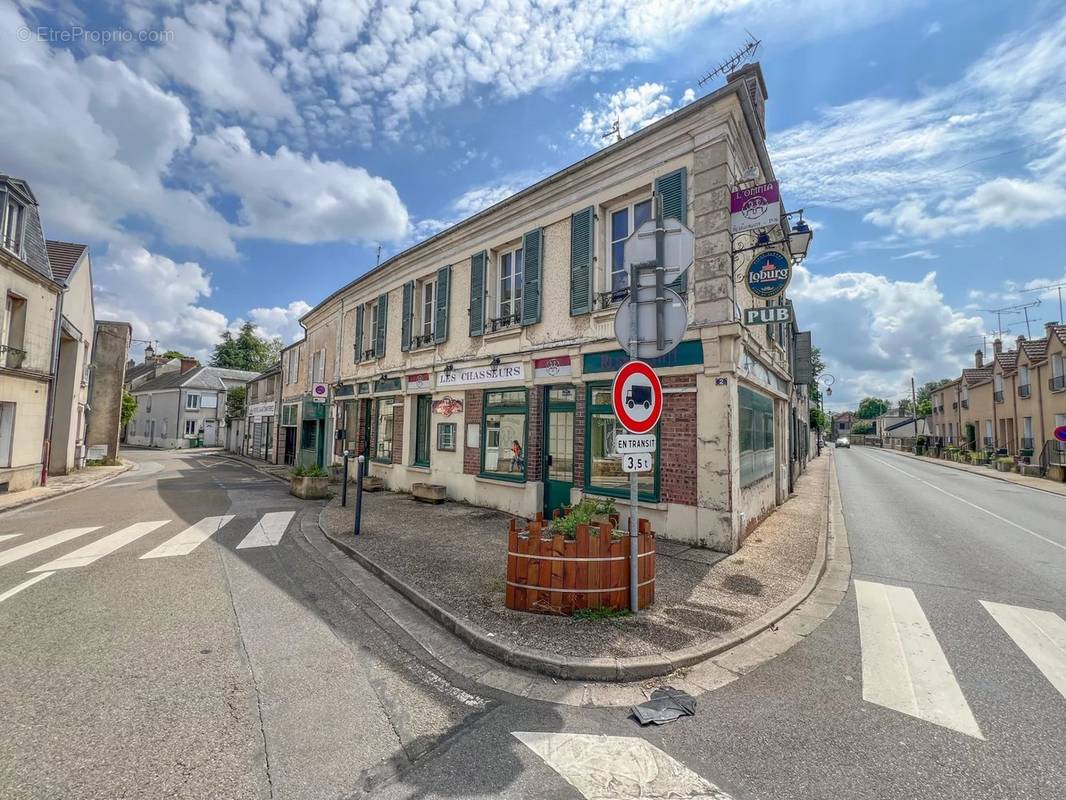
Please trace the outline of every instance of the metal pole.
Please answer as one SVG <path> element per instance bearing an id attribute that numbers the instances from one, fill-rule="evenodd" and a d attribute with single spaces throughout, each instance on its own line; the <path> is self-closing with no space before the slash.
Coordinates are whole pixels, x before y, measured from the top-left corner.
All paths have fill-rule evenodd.
<path id="1" fill-rule="evenodd" d="M 1066 324 L 1066 319 L 1064 319 L 1063 314 L 1062 286 L 1057 287 L 1059 311 L 1059 324 Z"/>
<path id="2" fill-rule="evenodd" d="M 357 458 L 357 473 L 356 471 L 357 482 L 355 500 L 354 526 L 353 535 L 358 536 L 361 532 L 361 520 L 364 466 L 365 456 L 360 454 Z"/>
<path id="3" fill-rule="evenodd" d="M 1026 325 L 1027 333 L 1027 338 L 1031 338 L 1030 321 L 1028 317 L 1028 311 L 1027 307 L 1023 307 L 1023 311 Z"/>
<path id="4" fill-rule="evenodd" d="M 638 560 L 639 556 L 638 537 L 639 533 L 638 516 L 638 477 L 636 472 L 629 472 L 630 503 L 629 526 L 630 546 L 629 550 L 630 558 L 629 583 L 630 595 L 630 611 L 635 614 L 639 611 L 638 594 Z M 636 356 L 639 352 L 640 333 L 639 328 L 639 269 L 634 263 L 630 269 L 630 289 L 633 307 L 631 318 L 631 337 L 630 360 L 637 360 Z"/>
<path id="5" fill-rule="evenodd" d="M 342 458 L 342 507 L 346 507 L 348 478 L 348 450 L 344 450 Z"/>
<path id="6" fill-rule="evenodd" d="M 914 418 L 914 434 L 916 439 L 918 435 L 918 419 L 916 402 L 915 383 L 913 375 L 911 379 L 912 399 L 912 414 Z"/>

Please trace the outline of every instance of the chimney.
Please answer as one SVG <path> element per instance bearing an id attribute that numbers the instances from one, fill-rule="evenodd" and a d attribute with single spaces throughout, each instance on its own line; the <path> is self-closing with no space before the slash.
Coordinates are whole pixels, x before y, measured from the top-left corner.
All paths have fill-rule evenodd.
<path id="1" fill-rule="evenodd" d="M 983 368 L 983 349 L 976 349 L 974 356 L 975 364 L 976 368 Z"/>
<path id="2" fill-rule="evenodd" d="M 993 342 L 993 346 L 994 354 L 997 355 L 1001 354 L 1002 350 L 1002 343 L 1001 339 L 997 337 Z"/>
<path id="3" fill-rule="evenodd" d="M 199 365 L 197 359 L 183 357 L 181 359 L 180 374 L 184 374 Z"/>
<path id="4" fill-rule="evenodd" d="M 1022 343 L 1026 341 L 1025 336 L 1019 335 L 1016 340 L 1016 349 L 1020 352 L 1022 348 Z"/>
<path id="5" fill-rule="evenodd" d="M 1058 326 L 1059 323 L 1056 321 L 1050 321 L 1045 323 L 1045 334 L 1049 339 L 1054 333 L 1054 328 Z"/>
<path id="6" fill-rule="evenodd" d="M 759 62 L 755 62 L 736 69 L 727 76 L 727 84 L 739 81 L 743 82 L 755 112 L 763 138 L 765 138 L 765 101 L 768 97 L 765 83 Z"/>

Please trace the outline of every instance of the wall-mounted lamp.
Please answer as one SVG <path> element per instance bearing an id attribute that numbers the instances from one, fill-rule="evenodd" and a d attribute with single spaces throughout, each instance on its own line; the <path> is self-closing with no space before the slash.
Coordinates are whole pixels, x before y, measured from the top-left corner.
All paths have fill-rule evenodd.
<path id="1" fill-rule="evenodd" d="M 499 367 L 501 363 L 501 359 L 498 355 L 491 360 L 491 366 L 494 368 Z"/>

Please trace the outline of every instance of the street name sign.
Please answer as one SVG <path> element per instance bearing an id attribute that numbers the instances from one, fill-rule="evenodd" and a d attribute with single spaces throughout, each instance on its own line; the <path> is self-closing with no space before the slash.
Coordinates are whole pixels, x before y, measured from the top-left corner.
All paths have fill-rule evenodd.
<path id="1" fill-rule="evenodd" d="M 663 408 L 663 392 L 661 382 L 650 365 L 642 361 L 629 361 L 616 372 L 612 387 L 612 402 L 616 418 L 632 434 L 646 434 L 653 430 L 658 422 Z"/>
<path id="2" fill-rule="evenodd" d="M 791 279 L 792 269 L 789 259 L 782 253 L 776 250 L 768 250 L 760 253 L 753 259 L 747 271 L 746 282 L 749 290 L 753 295 L 765 299 L 770 299 L 782 294 Z"/>
<path id="3" fill-rule="evenodd" d="M 744 308 L 743 321 L 745 325 L 788 323 L 793 322 L 792 306 L 787 304 L 779 306 Z"/>
<path id="4" fill-rule="evenodd" d="M 651 471 L 652 467 L 652 459 L 650 453 L 645 452 L 641 453 L 626 454 L 622 456 L 622 468 L 624 473 L 638 473 Z"/>
<path id="5" fill-rule="evenodd" d="M 731 191 L 731 208 L 730 225 L 732 234 L 759 228 L 780 224 L 781 207 L 778 181 L 771 182 L 742 189 Z"/>
<path id="6" fill-rule="evenodd" d="M 634 453 L 649 453 L 655 451 L 656 447 L 656 436 L 652 434 L 640 435 L 632 435 L 620 434 L 615 437 L 614 443 L 615 445 L 615 452 L 620 455 Z"/>

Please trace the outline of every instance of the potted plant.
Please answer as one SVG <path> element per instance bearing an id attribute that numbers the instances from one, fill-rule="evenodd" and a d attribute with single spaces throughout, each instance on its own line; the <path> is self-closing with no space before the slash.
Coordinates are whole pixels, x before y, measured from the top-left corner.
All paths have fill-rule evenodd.
<path id="1" fill-rule="evenodd" d="M 1012 471 L 1014 464 L 1013 458 L 1007 456 L 997 457 L 995 462 L 997 471 L 1006 472 Z"/>
<path id="2" fill-rule="evenodd" d="M 330 496 L 328 471 L 316 465 L 302 466 L 293 469 L 290 475 L 290 494 L 303 499 L 324 499 Z"/>
<path id="3" fill-rule="evenodd" d="M 915 440 L 914 449 L 915 455 L 923 455 L 925 450 L 926 444 L 926 436 L 919 436 Z"/>

